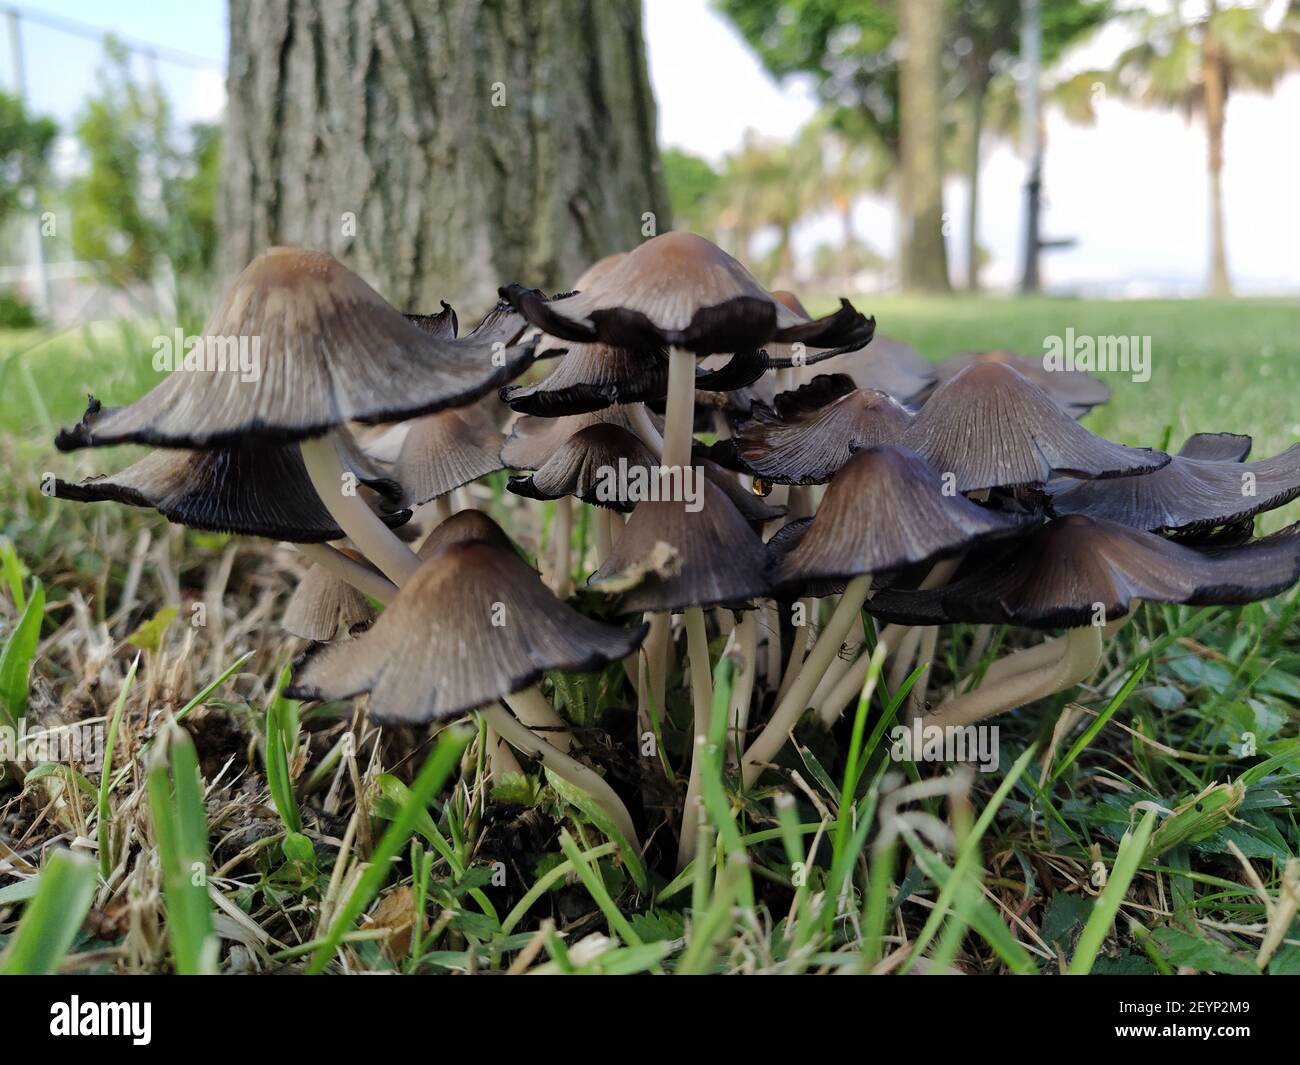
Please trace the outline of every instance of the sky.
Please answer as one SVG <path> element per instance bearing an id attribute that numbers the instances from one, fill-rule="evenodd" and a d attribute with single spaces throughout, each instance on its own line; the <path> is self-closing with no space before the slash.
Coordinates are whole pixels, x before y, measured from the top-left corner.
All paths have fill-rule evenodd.
<path id="1" fill-rule="evenodd" d="M 1208 235 L 1204 131 L 1173 113 L 1143 110 L 1103 98 L 1096 127 L 1073 127 L 1058 113 L 1048 111 L 1044 234 L 1077 240 L 1071 249 L 1047 253 L 1044 264 L 1045 280 L 1053 290 L 1138 295 L 1156 292 L 1196 294 L 1204 282 Z M 658 103 L 661 142 L 719 161 L 751 129 L 764 136 L 787 138 L 814 112 L 817 103 L 808 83 L 774 83 L 734 30 L 703 0 L 643 0 L 651 76 Z M 1239 291 L 1300 292 L 1300 98 L 1300 76 L 1291 76 L 1271 98 L 1241 93 L 1229 100 L 1224 177 L 1230 267 Z M 223 110 L 227 12 L 224 0 L 191 0 L 168 4 L 136 0 L 24 0 L 19 9 L 36 17 L 75 20 L 183 54 L 184 64 L 160 57 L 156 69 L 181 121 L 215 120 Z M 28 96 L 33 107 L 70 124 L 93 85 L 102 50 L 100 43 L 23 19 L 22 30 Z M 1016 274 L 1024 170 L 1013 145 L 987 144 L 981 175 L 981 243 L 992 255 L 984 280 L 994 286 L 1011 284 Z M 883 253 L 894 250 L 895 216 L 889 201 L 864 199 L 855 215 L 860 236 Z M 1115 24 L 1067 59 L 1072 69 L 1103 67 L 1129 42 L 1129 30 Z M 949 250 L 954 263 L 961 259 L 966 196 L 964 182 L 954 179 L 945 187 L 945 208 L 952 219 Z M 831 235 L 828 220 L 803 227 L 797 243 L 805 251 Z M 0 84 L 13 88 L 13 64 L 9 47 L 0 50 Z M 149 60 L 137 57 L 142 72 L 149 70 Z"/>

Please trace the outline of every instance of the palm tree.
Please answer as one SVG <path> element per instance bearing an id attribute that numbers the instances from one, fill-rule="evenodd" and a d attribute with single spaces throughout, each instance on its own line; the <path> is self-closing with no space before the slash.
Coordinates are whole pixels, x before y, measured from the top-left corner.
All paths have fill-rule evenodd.
<path id="1" fill-rule="evenodd" d="M 1235 6 L 1223 7 L 1211 0 L 1204 15 L 1187 17 L 1178 2 L 1169 13 L 1142 16 L 1139 27 L 1140 43 L 1122 53 L 1113 69 L 1112 83 L 1127 96 L 1142 105 L 1181 109 L 1187 117 L 1202 116 L 1206 127 L 1210 209 L 1210 249 L 1209 282 L 1212 295 L 1230 294 L 1222 196 L 1223 151 L 1226 104 L 1232 91 L 1252 89 L 1269 93 L 1290 70 L 1300 67 L 1300 15 L 1295 4 L 1290 5 L 1278 29 L 1269 29 L 1259 8 Z"/>

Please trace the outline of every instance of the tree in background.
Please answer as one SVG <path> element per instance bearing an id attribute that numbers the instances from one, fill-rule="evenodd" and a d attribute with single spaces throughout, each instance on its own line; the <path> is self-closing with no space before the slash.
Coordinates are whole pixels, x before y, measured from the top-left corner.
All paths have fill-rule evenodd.
<path id="1" fill-rule="evenodd" d="M 1210 217 L 1209 287 L 1213 295 L 1229 295 L 1231 287 L 1227 257 L 1222 191 L 1226 105 L 1233 90 L 1271 91 L 1288 72 L 1300 67 L 1300 5 L 1290 3 L 1278 28 L 1270 30 L 1259 7 L 1222 7 L 1210 0 L 1206 14 L 1191 17 L 1176 3 L 1168 13 L 1141 15 L 1136 27 L 1140 42 L 1124 52 L 1114 66 L 1112 84 L 1128 97 L 1144 105 L 1180 109 L 1189 117 L 1200 116 L 1206 127 Z"/>
<path id="2" fill-rule="evenodd" d="M 944 0 L 904 0 L 899 6 L 899 45 L 901 50 L 899 90 L 901 168 L 899 185 L 902 235 L 900 271 L 903 287 L 929 292 L 949 292 L 943 204 L 942 125 L 940 82 L 942 45 L 944 32 Z"/>
<path id="3" fill-rule="evenodd" d="M 131 71 L 129 52 L 109 39 L 96 93 L 88 99 L 75 129 L 84 158 L 83 171 L 68 185 L 67 198 L 74 222 L 71 228 L 74 255 L 100 267 L 107 282 L 119 286 L 155 281 L 160 270 L 190 276 L 210 270 L 215 245 L 214 214 L 215 180 L 220 152 L 220 137 L 214 128 L 200 125 L 191 131 L 192 148 L 184 144 L 172 121 L 170 106 L 158 83 L 142 84 Z"/>
<path id="4" fill-rule="evenodd" d="M 48 117 L 30 115 L 19 98 L 0 91 L 0 226 L 22 205 L 22 190 L 39 188 L 45 183 L 48 173 L 50 151 L 57 133 L 57 125 Z"/>
<path id="5" fill-rule="evenodd" d="M 707 160 L 680 149 L 668 148 L 661 152 L 665 182 L 674 220 L 678 226 L 695 231 L 704 231 L 712 227 L 713 200 L 717 196 L 722 177 Z"/>
<path id="6" fill-rule="evenodd" d="M 220 218 L 223 269 L 232 273 L 272 243 L 302 244 L 330 250 L 360 272 L 401 308 L 427 310 L 446 297 L 468 312 L 489 307 L 502 280 L 565 289 L 594 260 L 672 227 L 656 139 L 656 109 L 647 74 L 640 0 L 414 0 L 401 4 L 357 4 L 344 0 L 230 0 L 227 126 Z"/>

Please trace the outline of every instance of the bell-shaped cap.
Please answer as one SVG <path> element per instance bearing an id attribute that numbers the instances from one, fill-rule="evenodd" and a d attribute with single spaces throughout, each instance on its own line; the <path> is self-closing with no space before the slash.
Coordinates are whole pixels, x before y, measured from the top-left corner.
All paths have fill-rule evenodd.
<path id="1" fill-rule="evenodd" d="M 599 423 L 584 428 L 565 441 L 543 465 L 530 475 L 510 478 L 509 490 L 524 497 L 549 500 L 571 495 L 584 502 L 624 512 L 632 511 L 637 501 L 629 496 L 629 487 L 636 481 L 648 483 L 651 469 L 659 465 L 656 457 L 636 436 L 615 424 Z"/>
<path id="2" fill-rule="evenodd" d="M 1048 394 L 1073 417 L 1081 418 L 1096 406 L 1106 403 L 1110 396 L 1109 386 L 1092 374 L 1081 370 L 1048 370 L 1041 360 L 1015 354 L 1002 350 L 980 352 L 964 352 L 944 360 L 937 365 L 938 384 L 942 384 L 969 366 L 984 363 L 995 363 L 1012 367 Z"/>
<path id="3" fill-rule="evenodd" d="M 1002 514 L 974 503 L 957 493 L 947 492 L 938 474 L 914 453 L 893 444 L 869 448 L 854 455 L 831 481 L 814 518 L 795 546 L 785 553 L 773 575 L 774 585 L 787 588 L 813 581 L 844 579 L 866 574 L 879 574 L 960 552 L 982 539 L 1008 535 L 1023 527 L 1026 518 Z"/>
<path id="4" fill-rule="evenodd" d="M 369 601 L 361 592 L 318 565 L 312 565 L 294 589 L 282 618 L 282 627 L 291 634 L 315 642 L 327 642 L 335 638 L 340 630 L 348 631 L 357 625 L 370 622 L 376 614 Z M 367 564 L 358 556 L 352 556 L 361 565 Z"/>
<path id="5" fill-rule="evenodd" d="M 570 438 L 583 429 L 596 424 L 612 424 L 639 436 L 631 405 L 616 405 L 605 409 L 580 415 L 549 418 L 525 415 L 515 421 L 501 449 L 501 461 L 510 469 L 539 470 Z M 647 411 L 646 416 L 658 432 L 662 433 L 662 421 Z"/>
<path id="6" fill-rule="evenodd" d="M 1054 520 L 1023 538 L 971 554 L 948 585 L 927 591 L 888 590 L 873 598 L 868 611 L 886 620 L 912 624 L 933 624 L 940 621 L 1021 625 L 1036 628 L 1076 627 L 1109 622 L 1126 615 L 1135 601 L 1208 605 L 1236 605 L 1268 598 L 1290 588 L 1300 577 L 1300 524 L 1273 535 L 1238 546 L 1193 547 L 1107 521 L 1075 515 Z"/>
<path id="7" fill-rule="evenodd" d="M 1178 454 L 1181 458 L 1229 462 L 1244 462 L 1250 454 L 1253 442 L 1249 435 L 1221 432 L 1223 433 L 1195 433 L 1188 437 Z"/>
<path id="8" fill-rule="evenodd" d="M 618 628 L 588 618 L 554 597 L 503 535 L 450 536 L 436 547 L 371 628 L 356 639 L 325 646 L 300 660 L 289 695 L 297 699 L 335 700 L 368 691 L 370 718 L 380 722 L 410 725 L 454 718 L 536 684 L 547 671 L 583 672 L 597 670 L 630 654 L 643 639 L 646 627 Z M 463 519 L 462 525 L 481 523 L 481 519 Z"/>
<path id="9" fill-rule="evenodd" d="M 588 581 L 594 590 L 619 594 L 619 612 L 677 612 L 693 606 L 740 605 L 767 594 L 764 545 L 724 492 L 704 478 L 697 508 L 691 510 L 682 498 L 651 500 L 638 503 L 605 562 Z"/>
<path id="10" fill-rule="evenodd" d="M 404 505 L 413 506 L 427 502 L 502 468 L 500 454 L 503 437 L 485 410 L 477 406 L 467 406 L 420 417 L 409 423 L 394 468 L 394 475 L 404 490 Z"/>
<path id="11" fill-rule="evenodd" d="M 814 364 L 806 364 L 796 372 L 796 382 L 803 385 L 819 375 L 844 375 L 850 377 L 859 390 L 884 392 L 905 406 L 912 406 L 933 388 L 936 376 L 934 366 L 913 347 L 895 339 L 877 334 L 867 347 L 841 354 Z"/>
<path id="12" fill-rule="evenodd" d="M 807 384 L 776 396 L 772 408 L 756 407 L 751 419 L 739 426 L 724 449 L 734 455 L 740 466 L 770 482 L 799 485 L 824 483 L 830 480 L 855 452 L 872 446 L 897 443 L 914 417 L 885 392 L 857 390 L 846 375 L 819 375 Z"/>
<path id="13" fill-rule="evenodd" d="M 1278 455 L 1251 463 L 1174 456 L 1164 468 L 1142 476 L 1093 481 L 1071 481 L 1051 495 L 1050 508 L 1055 515 L 1080 514 L 1147 531 L 1203 531 L 1224 525 L 1232 525 L 1283 505 L 1300 495 L 1300 443 Z"/>
<path id="14" fill-rule="evenodd" d="M 570 296 L 546 302 L 516 284 L 500 290 L 531 323 L 551 335 L 575 342 L 600 341 L 616 347 L 651 350 L 674 346 L 700 354 L 757 350 L 772 342 L 800 342 L 811 347 L 834 347 L 867 342 L 875 325 L 842 300 L 840 311 L 825 318 L 807 321 L 774 299 L 738 261 L 704 238 L 688 232 L 669 232 L 647 240 Z"/>
<path id="15" fill-rule="evenodd" d="M 383 300 L 369 285 L 326 253 L 278 247 L 255 259 L 239 276 L 205 328 L 200 342 L 181 364 L 140 400 L 107 413 L 91 427 L 83 425 L 60 433 L 55 443 L 61 450 L 128 442 L 187 448 L 285 442 L 317 436 L 346 421 L 389 422 L 469 403 L 515 377 L 531 360 L 530 348 L 506 348 L 483 339 L 443 340 L 419 328 Z"/>
<path id="16" fill-rule="evenodd" d="M 119 472 L 72 483 L 56 480 L 54 494 L 59 498 L 85 502 L 111 501 L 158 510 L 172 522 L 203 530 L 258 536 L 304 544 L 342 539 L 344 534 L 315 491 L 297 445 L 255 445 L 194 451 L 158 449 Z M 401 487 L 371 470 L 355 447 L 345 449 L 345 460 L 361 484 L 373 489 L 370 501 L 390 528 L 407 522 L 410 510 L 399 510 Z M 96 421 L 94 401 L 82 423 Z"/>
<path id="17" fill-rule="evenodd" d="M 969 366 L 938 387 L 900 439 L 903 445 L 913 449 L 939 471 L 954 475 L 957 491 L 965 492 L 1002 487 L 1045 485 L 1055 473 L 1088 479 L 1137 475 L 1159 469 L 1170 461 L 1167 454 L 1147 449 L 1134 449 L 1107 440 L 1086 430 L 1045 393 L 1014 368 L 1002 363 L 981 362 Z"/>

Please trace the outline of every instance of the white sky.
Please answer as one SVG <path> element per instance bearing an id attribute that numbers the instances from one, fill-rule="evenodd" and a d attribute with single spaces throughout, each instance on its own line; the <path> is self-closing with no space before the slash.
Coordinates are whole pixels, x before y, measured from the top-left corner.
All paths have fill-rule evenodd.
<path id="1" fill-rule="evenodd" d="M 1045 235 L 1077 237 L 1077 248 L 1048 253 L 1044 262 L 1048 282 L 1059 290 L 1089 285 L 1120 291 L 1198 291 L 1205 276 L 1207 219 L 1204 130 L 1174 114 L 1139 110 L 1108 100 L 1095 128 L 1072 127 L 1057 114 L 1048 114 Z M 817 107 L 807 84 L 776 85 L 732 28 L 705 0 L 644 0 L 653 87 L 658 98 L 661 140 L 717 161 L 752 128 L 764 136 L 789 137 Z M 1300 285 L 1300 78 L 1293 75 L 1272 98 L 1240 94 L 1230 100 L 1227 125 L 1225 191 L 1230 267 L 1240 290 L 1296 292 Z M 222 110 L 227 15 L 224 0 L 114 0 L 25 0 L 27 9 L 78 20 L 195 55 L 210 65 L 195 69 L 159 63 L 159 73 L 182 121 L 217 118 Z M 99 44 L 27 22 L 23 29 L 29 95 L 34 106 L 70 124 L 89 90 L 102 54 Z M 1012 146 L 990 143 L 981 177 L 981 241 L 993 255 L 985 281 L 1006 284 L 1016 275 L 1022 169 Z M 863 201 L 856 215 L 860 234 L 882 252 L 894 248 L 894 215 L 889 202 Z M 1116 24 L 1070 59 L 1079 70 L 1104 65 L 1126 44 L 1128 30 Z M 966 189 L 955 179 L 945 189 L 945 206 L 953 221 L 950 243 L 954 264 L 960 258 Z M 811 224 L 800 236 L 804 249 L 829 236 L 829 225 Z M 0 50 L 0 84 L 13 85 L 8 47 Z"/>

